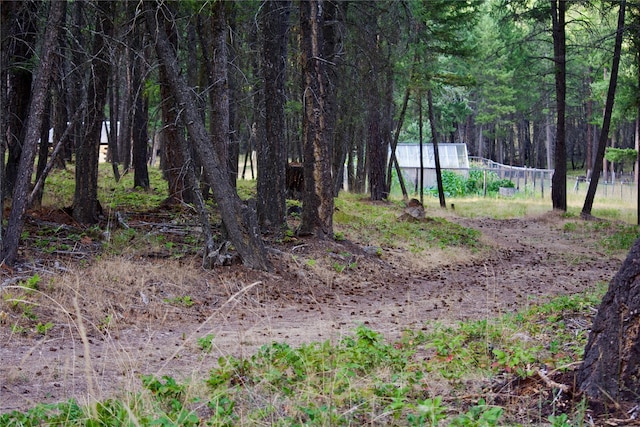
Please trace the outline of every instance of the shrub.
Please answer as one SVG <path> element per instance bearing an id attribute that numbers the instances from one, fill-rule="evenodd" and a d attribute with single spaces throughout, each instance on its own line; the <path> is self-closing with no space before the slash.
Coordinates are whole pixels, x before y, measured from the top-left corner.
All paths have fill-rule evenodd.
<path id="1" fill-rule="evenodd" d="M 490 192 L 498 192 L 500 187 L 511 188 L 515 188 L 515 185 L 511 180 L 507 179 L 499 179 L 487 184 L 487 191 Z"/>
<path id="2" fill-rule="evenodd" d="M 445 196 L 450 197 L 460 197 L 468 195 L 476 195 L 482 192 L 484 187 L 485 171 L 478 169 L 470 169 L 468 178 L 454 172 L 446 170 L 442 170 L 442 179 Z M 500 187 L 514 188 L 515 184 L 510 179 L 501 179 L 497 173 L 488 170 L 486 173 L 487 192 L 497 193 Z M 426 193 L 436 197 L 438 196 L 438 190 L 436 186 L 425 190 Z"/>

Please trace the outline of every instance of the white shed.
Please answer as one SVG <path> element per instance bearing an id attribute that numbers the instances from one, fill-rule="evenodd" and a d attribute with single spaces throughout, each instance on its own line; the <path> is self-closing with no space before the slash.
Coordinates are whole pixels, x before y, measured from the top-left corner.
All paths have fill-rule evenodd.
<path id="1" fill-rule="evenodd" d="M 448 170 L 468 177 L 469 165 L 468 153 L 466 144 L 462 143 L 439 143 L 438 148 L 441 170 Z M 396 150 L 396 157 L 406 182 L 410 182 L 417 185 L 419 180 L 420 162 L 420 147 L 418 143 L 398 143 Z M 424 187 L 428 188 L 436 185 L 435 162 L 434 148 L 432 143 L 424 143 L 422 147 L 423 152 L 424 182 Z"/>

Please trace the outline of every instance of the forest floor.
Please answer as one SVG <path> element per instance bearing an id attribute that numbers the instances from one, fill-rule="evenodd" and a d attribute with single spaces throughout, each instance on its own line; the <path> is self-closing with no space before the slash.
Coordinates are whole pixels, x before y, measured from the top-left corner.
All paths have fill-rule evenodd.
<path id="1" fill-rule="evenodd" d="M 612 255 L 599 248 L 596 234 L 564 225 L 571 220 L 551 212 L 542 216 L 502 220 L 460 217 L 454 212 L 432 210 L 426 212 L 480 231 L 483 248 L 475 251 L 435 249 L 431 252 L 414 253 L 407 248 L 369 248 L 344 228 L 344 241 L 323 241 L 293 238 L 270 247 L 269 256 L 274 267 L 272 272 L 251 271 L 238 265 L 202 270 L 197 254 L 177 258 L 171 255 L 172 246 L 165 243 L 166 250 L 137 250 L 115 256 L 101 253 L 99 238 L 85 235 L 47 252 L 34 240 L 28 241 L 20 255 L 25 262 L 14 268 L 0 270 L 0 413 L 30 408 L 37 403 L 59 402 L 73 397 L 84 403 L 90 398 L 103 399 L 140 388 L 140 374 L 203 377 L 222 355 L 251 356 L 261 345 L 275 341 L 296 345 L 341 338 L 362 324 L 393 341 L 406 329 L 422 329 L 428 321 L 456 324 L 462 320 L 494 318 L 557 295 L 584 292 L 600 282 L 608 283 L 619 268 L 625 254 Z M 33 237 L 39 227 L 60 225 L 62 231 L 69 222 L 60 212 L 33 213 L 27 227 Z M 129 217 L 129 226 L 162 231 L 173 231 L 160 217 Z M 213 351 L 204 358 L 198 346 L 198 338 L 213 335 Z M 16 288 L 20 280 L 25 284 L 36 273 L 39 279 L 32 294 Z M 36 327 L 23 327 L 25 314 Z"/>

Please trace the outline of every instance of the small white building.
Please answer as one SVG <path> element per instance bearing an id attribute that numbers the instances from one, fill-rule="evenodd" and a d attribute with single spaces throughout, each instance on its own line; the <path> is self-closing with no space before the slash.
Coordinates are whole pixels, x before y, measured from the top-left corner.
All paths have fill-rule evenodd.
<path id="1" fill-rule="evenodd" d="M 442 170 L 449 170 L 467 177 L 469 172 L 469 161 L 467 147 L 465 143 L 439 143 L 438 147 L 440 166 Z M 395 154 L 404 177 L 406 183 L 419 184 L 420 162 L 420 147 L 418 143 L 398 143 Z M 424 188 L 434 187 L 437 185 L 434 147 L 432 143 L 425 143 L 422 145 L 423 171 Z"/>
<path id="2" fill-rule="evenodd" d="M 100 145 L 99 158 L 99 162 L 105 162 L 106 160 L 108 148 L 108 141 L 109 133 L 111 130 L 110 125 L 110 121 L 103 121 L 101 129 Z M 57 141 L 53 141 L 53 128 L 49 128 L 49 143 L 54 145 Z M 120 126 L 120 122 L 117 122 L 116 126 L 119 132 Z"/>

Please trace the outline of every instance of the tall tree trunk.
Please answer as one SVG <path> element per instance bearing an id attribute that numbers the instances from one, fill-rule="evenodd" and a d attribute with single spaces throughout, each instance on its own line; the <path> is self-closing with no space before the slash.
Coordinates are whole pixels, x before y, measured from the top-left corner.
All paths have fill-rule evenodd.
<path id="1" fill-rule="evenodd" d="M 566 135 L 565 122 L 566 100 L 566 45 L 565 24 L 566 0 L 551 0 L 553 38 L 554 52 L 554 70 L 555 78 L 557 119 L 554 158 L 554 172 L 552 180 L 552 204 L 554 210 L 567 211 L 566 188 L 567 171 L 566 168 Z"/>
<path id="2" fill-rule="evenodd" d="M 231 173 L 228 167 L 228 147 L 230 139 L 229 117 L 230 113 L 228 82 L 228 64 L 226 6 L 226 2 L 218 1 L 213 4 L 211 23 L 213 56 L 212 60 L 211 81 L 212 87 L 210 92 L 211 108 L 210 114 L 212 127 L 211 131 L 213 147 L 217 153 L 228 175 L 227 180 L 235 189 L 236 181 L 236 176 Z"/>
<path id="3" fill-rule="evenodd" d="M 145 190 L 149 189 L 150 184 L 147 164 L 148 156 L 148 145 L 149 141 L 148 132 L 148 97 L 145 90 L 145 79 L 142 77 L 146 74 L 145 65 L 145 56 L 142 41 L 143 35 L 139 27 L 134 30 L 133 40 L 134 40 L 133 48 L 137 53 L 133 65 L 132 88 L 135 92 L 134 112 L 133 117 L 132 139 L 134 176 L 134 187 L 139 187 Z"/>
<path id="4" fill-rule="evenodd" d="M 28 207 L 28 191 L 32 176 L 33 166 L 42 124 L 47 94 L 54 66 L 54 56 L 57 50 L 58 36 L 64 17 L 66 5 L 66 1 L 51 1 L 45 34 L 40 56 L 41 60 L 37 66 L 33 91 L 29 111 L 24 143 L 13 194 L 13 202 L 9 216 L 6 236 L 2 241 L 2 259 L 5 263 L 11 265 L 16 261 L 20 236 L 24 225 L 25 214 Z"/>
<path id="5" fill-rule="evenodd" d="M 239 82 L 243 77 L 239 77 L 236 66 L 231 64 L 237 63 L 239 59 L 237 37 L 233 37 L 228 44 L 228 59 L 227 61 L 229 109 L 229 139 L 227 149 L 227 162 L 231 183 L 235 188 L 239 175 L 240 143 L 241 139 L 238 101 L 242 95 L 239 89 L 241 85 Z M 237 4 L 234 2 L 229 2 L 228 7 L 229 11 L 227 15 L 227 20 L 230 34 L 234 34 L 237 30 Z"/>
<path id="6" fill-rule="evenodd" d="M 45 108 L 40 133 L 38 156 L 36 164 L 36 183 L 43 174 L 46 166 L 49 153 L 49 130 L 51 126 L 51 116 L 52 104 L 50 90 L 47 94 L 47 98 L 45 102 Z M 29 199 L 28 205 L 38 209 L 41 207 L 43 195 L 44 186 L 40 186 L 33 199 Z"/>
<path id="7" fill-rule="evenodd" d="M 640 100 L 636 106 L 636 121 L 635 144 L 636 151 L 638 154 L 635 165 L 636 200 L 636 215 L 638 216 L 637 223 L 640 226 Z M 640 89 L 640 5 L 636 5 L 632 10 L 635 12 L 634 15 L 633 25 L 634 31 L 633 36 L 636 59 L 636 83 Z"/>
<path id="8" fill-rule="evenodd" d="M 424 145 L 423 132 L 424 128 L 423 111 L 423 95 L 421 90 L 418 95 L 418 107 L 419 111 L 418 115 L 419 137 L 419 178 L 418 180 L 419 198 L 421 204 L 424 204 L 424 173 L 425 169 L 424 160 Z"/>
<path id="9" fill-rule="evenodd" d="M 592 118 L 593 110 L 593 100 L 590 95 L 586 103 L 587 124 L 586 125 L 587 129 L 586 136 L 586 171 L 585 171 L 587 179 L 591 179 L 590 178 L 592 174 L 594 157 L 593 152 L 593 140 L 592 127 L 589 123 Z M 588 71 L 587 84 L 590 90 L 592 82 L 591 76 L 592 70 L 589 66 Z"/>
<path id="10" fill-rule="evenodd" d="M 2 9 L 7 8 L 9 13 L 13 15 L 13 21 L 11 26 L 12 36 L 15 40 L 13 44 L 13 49 L 8 53 L 12 57 L 8 60 L 15 65 L 9 69 L 9 81 L 8 104 L 11 108 L 8 112 L 8 123 L 7 144 L 8 152 L 4 180 L 4 191 L 7 195 L 12 194 L 19 171 L 19 165 L 22 149 L 24 145 L 32 86 L 33 74 L 27 64 L 32 60 L 35 42 L 36 31 L 35 24 L 37 11 L 35 2 L 3 2 Z"/>
<path id="11" fill-rule="evenodd" d="M 4 232 L 2 224 L 4 224 L 4 216 L 5 194 L 4 188 L 5 180 L 5 163 L 4 161 L 6 152 L 7 132 L 7 113 L 9 109 L 7 100 L 8 90 L 7 82 L 8 72 L 5 66 L 0 66 L 0 253 L 2 252 L 3 244 Z M 10 8 L 6 6 L 0 9 L 0 64 L 9 64 L 9 49 L 8 47 L 11 33 L 10 28 L 10 23 L 11 17 Z"/>
<path id="12" fill-rule="evenodd" d="M 132 119 L 134 108 L 134 91 L 136 90 L 133 86 L 133 81 L 134 53 L 130 41 L 124 48 L 124 52 L 122 56 L 122 66 L 123 76 L 121 76 L 122 94 L 120 98 L 119 116 L 121 117 L 117 146 L 119 151 L 118 156 L 122 164 L 124 173 L 127 173 L 131 166 L 132 126 Z M 130 28 L 128 34 L 132 39 L 135 35 L 135 30 Z"/>
<path id="13" fill-rule="evenodd" d="M 156 51 L 160 60 L 164 65 L 171 90 L 178 104 L 184 108 L 184 119 L 195 150 L 202 161 L 205 175 L 208 183 L 211 187 L 220 211 L 223 223 L 228 236 L 246 266 L 257 269 L 268 270 L 270 266 L 259 231 L 255 212 L 248 206 L 243 204 L 229 181 L 226 165 L 211 145 L 211 140 L 206 131 L 203 119 L 195 105 L 193 93 L 188 86 L 181 75 L 175 52 L 169 42 L 163 26 L 156 21 L 164 15 L 153 9 L 151 3 L 145 3 L 145 19 L 151 35 L 156 41 Z M 229 135 L 224 126 L 219 126 L 216 140 L 223 139 Z"/>
<path id="14" fill-rule="evenodd" d="M 79 110 L 80 112 L 77 120 L 73 121 L 68 140 L 62 147 L 61 157 L 65 162 L 71 160 L 76 148 L 81 142 L 83 138 L 83 124 L 86 120 L 86 103 L 84 103 L 87 83 L 86 78 L 86 64 L 89 60 L 85 45 L 86 36 L 82 29 L 85 27 L 85 10 L 86 2 L 82 1 L 77 1 L 72 4 L 72 15 L 71 19 L 72 23 L 70 34 L 67 38 L 68 45 L 66 49 L 65 74 L 70 77 L 65 82 L 67 93 L 67 116 L 71 117 L 76 115 Z"/>
<path id="15" fill-rule="evenodd" d="M 262 73 L 264 86 L 265 112 L 265 138 L 257 140 L 257 202 L 258 222 L 263 230 L 273 232 L 277 236 L 281 236 L 286 226 L 286 211 L 285 184 L 287 157 L 285 137 L 285 124 L 284 109 L 286 101 L 285 92 L 288 35 L 291 3 L 289 0 L 279 1 L 262 1 L 261 12 L 261 19 L 263 39 Z"/>
<path id="16" fill-rule="evenodd" d="M 141 90 L 137 96 L 133 122 L 133 155 L 134 177 L 134 187 L 139 187 L 148 191 L 150 184 L 147 164 L 148 156 L 148 145 L 149 141 L 148 132 L 148 100 Z"/>
<path id="17" fill-rule="evenodd" d="M 120 178 L 118 144 L 118 137 L 120 132 L 119 125 L 119 120 L 120 118 L 118 112 L 119 102 L 119 96 L 118 79 L 115 73 L 112 73 L 111 80 L 109 102 L 109 127 L 110 129 L 108 139 L 107 160 L 111 163 L 115 181 L 119 182 Z"/>
<path id="18" fill-rule="evenodd" d="M 327 94 L 324 77 L 325 73 L 325 64 L 322 51 L 323 41 L 323 0 L 310 0 L 300 2 L 300 17 L 303 84 L 303 107 L 304 179 L 305 189 L 303 197 L 302 223 L 299 230 L 300 234 L 311 234 L 321 238 L 333 236 L 333 210 L 334 206 L 333 193 L 332 164 L 331 157 L 332 153 L 331 140 L 327 130 L 325 102 Z"/>
<path id="19" fill-rule="evenodd" d="M 343 150 L 342 140 L 339 140 L 337 115 L 338 111 L 337 87 L 340 81 L 339 70 L 340 72 L 341 56 L 337 53 L 340 49 L 340 38 L 343 31 L 341 27 L 344 16 L 339 9 L 339 1 L 328 1 L 323 4 L 323 38 L 324 42 L 322 47 L 323 57 L 325 64 L 323 77 L 326 94 L 325 100 L 326 122 L 326 133 L 328 134 L 331 146 L 333 187 L 333 195 L 337 197 L 342 186 L 345 154 Z"/>
<path id="20" fill-rule="evenodd" d="M 594 164 L 594 169 L 581 213 L 581 217 L 587 219 L 591 218 L 591 212 L 600 175 L 602 171 L 602 163 L 604 159 L 605 149 L 608 137 L 615 96 L 623 35 L 626 0 L 622 0 L 620 4 L 616 36 L 615 41 L 611 73 L 605 106 L 602 129 L 600 134 L 598 147 Z"/>
<path id="21" fill-rule="evenodd" d="M 184 151 L 181 146 L 179 134 L 184 131 L 184 127 L 178 119 L 177 109 L 179 108 L 171 89 L 171 84 L 167 75 L 166 66 L 161 62 L 158 67 L 161 102 L 162 130 L 161 129 L 162 151 L 161 167 L 168 186 L 168 197 L 165 202 L 171 204 L 176 202 L 193 203 L 197 201 L 194 192 L 194 187 L 187 184 L 186 175 L 189 171 L 185 167 L 187 161 L 184 156 Z M 176 29 L 168 20 L 164 24 L 168 42 L 173 50 L 177 44 L 177 34 Z"/>
<path id="22" fill-rule="evenodd" d="M 591 398 L 607 405 L 617 405 L 624 400 L 637 403 L 640 370 L 640 238 L 633 246 L 621 268 L 610 283 L 609 288 L 602 301 L 594 320 L 584 354 L 584 362 L 580 369 L 577 380 L 578 388 Z"/>
<path id="23" fill-rule="evenodd" d="M 396 172 L 401 188 L 404 201 L 408 200 L 408 193 L 405 184 L 403 174 L 395 155 L 401 129 L 403 124 L 408 104 L 410 92 L 410 86 L 407 85 L 403 99 L 400 115 L 396 127 L 393 139 L 391 143 L 391 149 L 389 163 L 387 169 L 387 180 L 386 189 L 387 193 L 390 193 L 392 184 L 392 168 L 395 167 Z"/>
<path id="24" fill-rule="evenodd" d="M 439 156 L 437 127 L 436 129 L 434 106 L 433 108 L 432 92 L 430 88 L 427 92 L 427 96 L 429 113 L 429 118 L 433 140 L 434 156 L 436 175 L 440 206 L 442 208 L 446 208 L 446 204 L 444 191 L 442 178 L 442 174 Z"/>
<path id="25" fill-rule="evenodd" d="M 76 167 L 75 180 L 76 186 L 74 194 L 73 211 L 73 218 L 81 224 L 93 224 L 97 222 L 101 209 L 97 194 L 98 180 L 98 165 L 101 134 L 104 118 L 104 110 L 111 67 L 111 60 L 107 43 L 113 35 L 113 2 L 108 2 L 96 1 L 97 12 L 96 18 L 97 22 L 92 50 L 93 58 L 91 62 L 92 68 L 88 88 L 89 99 L 83 139 L 76 148 Z"/>

